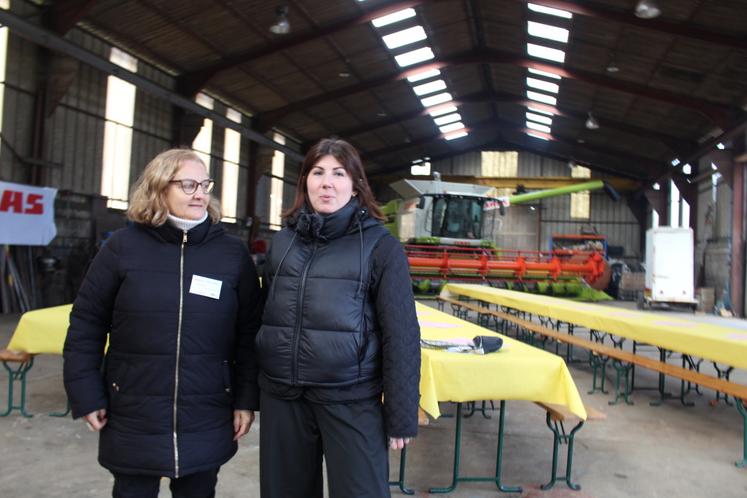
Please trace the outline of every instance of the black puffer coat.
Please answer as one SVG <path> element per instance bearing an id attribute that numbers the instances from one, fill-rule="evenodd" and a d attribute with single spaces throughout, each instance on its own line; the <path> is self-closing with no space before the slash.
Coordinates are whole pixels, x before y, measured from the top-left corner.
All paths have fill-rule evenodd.
<path id="1" fill-rule="evenodd" d="M 218 467 L 231 458 L 238 447 L 233 440 L 233 409 L 258 409 L 257 370 L 253 345 L 261 314 L 261 298 L 256 272 L 244 243 L 208 220 L 186 233 L 168 224 L 157 228 L 135 225 L 116 232 L 97 254 L 75 300 L 64 350 L 64 382 L 76 418 L 107 407 L 108 423 L 100 433 L 99 460 L 104 467 L 122 473 L 178 477 Z M 194 280 L 199 276 L 222 282 L 217 299 L 200 294 Z M 110 334 L 103 379 L 100 371 L 108 330 Z"/>
<path id="2" fill-rule="evenodd" d="M 257 337 L 257 354 L 260 365 L 260 387 L 277 398 L 292 399 L 303 396 L 310 401 L 320 403 L 350 402 L 379 396 L 384 392 L 386 431 L 391 437 L 410 437 L 416 434 L 419 373 L 419 331 L 405 254 L 401 244 L 376 220 L 370 217 L 355 198 L 337 212 L 323 216 L 303 211 L 274 237 L 264 272 L 269 288 L 262 326 Z"/>

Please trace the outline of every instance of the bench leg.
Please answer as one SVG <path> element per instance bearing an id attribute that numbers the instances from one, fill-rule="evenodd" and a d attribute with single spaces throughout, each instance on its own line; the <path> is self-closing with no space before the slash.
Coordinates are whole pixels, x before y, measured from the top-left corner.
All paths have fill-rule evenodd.
<path id="1" fill-rule="evenodd" d="M 713 366 L 717 373 L 719 379 L 724 379 L 728 381 L 730 380 L 730 375 L 733 370 L 733 367 L 728 367 L 725 369 L 720 369 L 716 362 L 712 362 Z M 711 406 L 715 406 L 721 398 L 729 407 L 733 404 L 729 401 L 729 397 L 727 394 L 717 391 L 715 399 L 710 402 Z"/>
<path id="2" fill-rule="evenodd" d="M 608 394 L 604 387 L 606 376 L 606 366 L 608 359 L 608 357 L 602 358 L 590 352 L 589 362 L 593 370 L 593 378 L 592 389 L 587 394 L 594 394 L 597 390 L 604 394 Z M 597 386 L 597 376 L 600 368 L 601 368 L 600 387 Z"/>
<path id="3" fill-rule="evenodd" d="M 26 378 L 27 372 L 33 367 L 33 356 L 28 362 L 21 362 L 17 368 L 11 368 L 5 360 L 3 364 L 8 373 L 8 399 L 6 412 L 0 413 L 0 417 L 8 416 L 13 410 L 18 410 L 22 416 L 28 418 L 33 416 L 26 411 Z M 20 404 L 14 404 L 14 386 L 16 382 L 20 382 Z"/>
<path id="4" fill-rule="evenodd" d="M 625 365 L 621 362 L 616 360 L 617 361 L 613 361 L 613 365 L 616 371 L 616 381 L 615 394 L 616 396 L 614 400 L 607 403 L 610 405 L 614 405 L 618 403 L 621 398 L 624 400 L 625 404 L 631 405 L 634 404 L 628 397 L 630 393 L 629 384 L 629 375 L 632 365 L 632 364 Z M 620 392 L 621 377 L 625 378 L 625 388 L 622 394 Z"/>
<path id="5" fill-rule="evenodd" d="M 481 412 L 484 418 L 491 419 L 491 415 L 488 412 L 487 403 L 486 399 L 481 402 L 481 408 L 477 409 L 476 406 L 477 401 L 469 402 L 468 405 L 469 412 L 464 415 L 464 418 L 468 418 L 472 416 L 477 411 Z M 490 399 L 490 403 L 491 407 L 490 410 L 495 410 L 494 402 Z"/>
<path id="6" fill-rule="evenodd" d="M 567 486 L 574 490 L 580 490 L 581 486 L 572 482 L 571 480 L 573 460 L 573 455 L 575 436 L 584 424 L 584 421 L 580 421 L 571 431 L 569 434 L 566 434 L 562 423 L 552 422 L 549 411 L 546 416 L 546 424 L 553 433 L 553 455 L 550 482 L 540 486 L 542 490 L 547 490 L 553 487 L 558 480 L 565 481 Z M 559 446 L 564 443 L 568 445 L 566 463 L 566 471 L 564 477 L 557 477 L 557 471 L 559 456 Z"/>
<path id="7" fill-rule="evenodd" d="M 741 461 L 735 462 L 735 465 L 740 468 L 744 468 L 747 467 L 747 407 L 743 404 L 747 402 L 747 401 L 738 399 L 735 404 L 743 420 L 743 457 Z"/>
<path id="8" fill-rule="evenodd" d="M 70 414 L 71 410 L 71 404 L 69 399 L 67 399 L 66 408 L 64 412 L 53 412 L 49 413 L 49 416 L 54 417 L 65 417 Z"/>
<path id="9" fill-rule="evenodd" d="M 405 475 L 407 448 L 406 446 L 401 450 L 400 454 L 399 475 L 398 480 L 393 481 L 389 481 L 389 486 L 398 486 L 402 493 L 408 495 L 412 495 L 415 493 L 412 489 L 405 487 Z"/>

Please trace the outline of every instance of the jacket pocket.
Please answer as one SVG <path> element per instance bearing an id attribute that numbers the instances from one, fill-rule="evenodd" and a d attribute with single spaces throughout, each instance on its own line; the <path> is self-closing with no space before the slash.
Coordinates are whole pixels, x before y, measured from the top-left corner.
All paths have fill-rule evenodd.
<path id="1" fill-rule="evenodd" d="M 222 360 L 222 371 L 224 391 L 226 394 L 231 395 L 233 394 L 232 383 L 232 366 L 230 360 Z"/>

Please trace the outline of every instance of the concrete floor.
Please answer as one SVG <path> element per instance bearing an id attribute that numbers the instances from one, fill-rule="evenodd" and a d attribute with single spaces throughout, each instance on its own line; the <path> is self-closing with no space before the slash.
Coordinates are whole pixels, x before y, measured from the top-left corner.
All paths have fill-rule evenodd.
<path id="1" fill-rule="evenodd" d="M 658 407 L 648 406 L 656 391 L 636 391 L 633 395 L 634 405 L 608 406 L 609 395 L 587 394 L 591 384 L 591 371 L 586 363 L 573 363 L 570 370 L 585 402 L 607 414 L 607 421 L 589 423 L 578 433 L 575 453 L 574 480 L 582 485 L 582 491 L 572 492 L 560 482 L 551 491 L 540 491 L 537 486 L 548 479 L 551 460 L 551 435 L 544 422 L 544 413 L 534 404 L 527 402 L 508 402 L 503 474 L 504 485 L 523 485 L 524 493 L 507 496 L 599 498 L 675 496 L 679 497 L 747 497 L 747 469 L 737 469 L 733 463 L 742 456 L 742 420 L 736 409 L 721 402 L 712 407 L 713 391 L 691 397 L 696 407 L 686 409 L 675 400 Z M 48 412 L 64 409 L 65 401 L 61 379 L 61 357 L 39 356 L 29 376 L 29 410 L 36 415 L 28 420 L 16 414 L 0 419 L 0 498 L 110 496 L 111 477 L 96 461 L 97 436 L 79 422 L 46 416 Z M 449 485 L 452 465 L 454 418 L 442 418 L 422 428 L 408 455 L 407 484 L 416 490 L 416 496 L 429 496 L 428 487 Z M 221 469 L 217 496 L 223 498 L 258 497 L 258 437 L 256 424 L 251 433 L 242 440 L 238 455 Z M 488 475 L 494 471 L 497 422 L 497 411 L 490 420 L 477 415 L 463 422 L 462 475 Z M 460 483 L 456 491 L 446 496 L 475 497 L 498 496 L 492 483 Z M 6 345 L 19 317 L 0 314 L 0 344 Z M 656 376 L 650 372 L 638 372 L 637 386 L 656 386 Z M 7 377 L 3 371 L 0 386 L 0 403 L 7 399 Z M 744 328 L 745 321 L 722 322 L 719 318 L 696 316 L 695 320 L 717 321 Z M 733 378 L 747 385 L 747 373 L 739 370 Z M 392 454 L 391 473 L 396 474 L 398 455 Z M 672 380 L 667 386 L 674 393 L 680 385 Z M 453 405 L 444 404 L 443 412 L 454 412 Z M 165 480 L 161 496 L 169 496 Z M 394 487 L 392 496 L 403 496 Z"/>

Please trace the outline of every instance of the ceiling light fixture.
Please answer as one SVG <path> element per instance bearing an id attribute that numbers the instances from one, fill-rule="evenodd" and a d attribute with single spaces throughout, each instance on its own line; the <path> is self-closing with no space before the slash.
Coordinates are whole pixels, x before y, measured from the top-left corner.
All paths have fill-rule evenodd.
<path id="1" fill-rule="evenodd" d="M 279 5 L 276 9 L 276 20 L 275 24 L 271 25 L 269 29 L 272 33 L 280 35 L 284 35 L 290 33 L 290 24 L 288 20 L 288 7 L 284 5 Z"/>
<path id="2" fill-rule="evenodd" d="M 661 10 L 658 6 L 654 0 L 640 0 L 637 4 L 635 8 L 635 16 L 642 19 L 652 19 L 657 17 L 661 14 Z"/>
<path id="3" fill-rule="evenodd" d="M 595 130 L 599 128 L 600 127 L 599 123 L 596 118 L 595 118 L 591 112 L 588 112 L 588 117 L 585 123 L 585 127 L 590 130 Z"/>
<path id="4" fill-rule="evenodd" d="M 608 64 L 606 68 L 606 71 L 610 73 L 616 73 L 620 71 L 620 69 L 616 61 L 616 58 L 613 56 Z"/>

